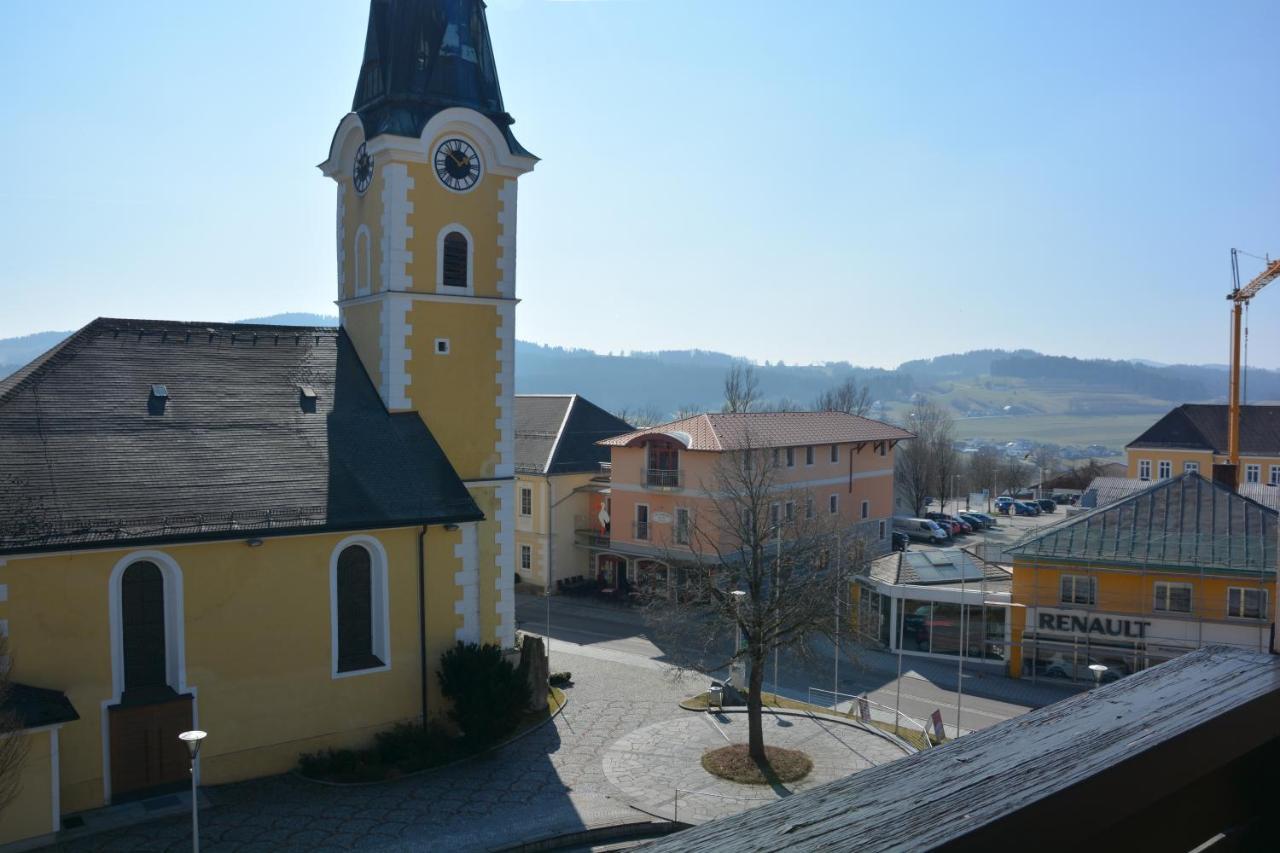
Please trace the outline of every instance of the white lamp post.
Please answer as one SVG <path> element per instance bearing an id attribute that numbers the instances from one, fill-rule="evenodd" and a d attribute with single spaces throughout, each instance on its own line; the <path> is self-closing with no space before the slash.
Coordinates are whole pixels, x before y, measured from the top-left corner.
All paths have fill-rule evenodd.
<path id="1" fill-rule="evenodd" d="M 198 811 L 197 788 L 195 772 L 195 764 L 202 742 L 207 736 L 206 732 L 199 730 L 192 730 L 181 733 L 178 737 L 186 746 L 190 756 L 192 785 L 192 845 L 193 853 L 198 853 L 199 846 Z"/>
<path id="2" fill-rule="evenodd" d="M 1090 664 L 1088 668 L 1093 672 L 1095 680 L 1095 688 L 1100 687 L 1102 677 L 1109 669 L 1106 665 L 1094 663 L 1096 664 Z"/>

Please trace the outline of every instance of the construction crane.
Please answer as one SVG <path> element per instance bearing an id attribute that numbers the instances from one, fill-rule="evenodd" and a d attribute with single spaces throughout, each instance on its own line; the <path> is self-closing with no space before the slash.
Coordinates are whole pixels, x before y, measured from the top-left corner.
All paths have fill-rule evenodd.
<path id="1" fill-rule="evenodd" d="M 1241 357 L 1242 317 L 1244 306 L 1269 283 L 1280 277 L 1280 258 L 1274 261 L 1268 260 L 1265 270 L 1243 287 L 1240 286 L 1238 250 L 1233 248 L 1231 254 L 1234 290 L 1226 296 L 1232 303 L 1232 343 L 1230 385 L 1230 401 L 1228 431 L 1228 462 L 1232 467 L 1239 485 L 1241 401 Z"/>

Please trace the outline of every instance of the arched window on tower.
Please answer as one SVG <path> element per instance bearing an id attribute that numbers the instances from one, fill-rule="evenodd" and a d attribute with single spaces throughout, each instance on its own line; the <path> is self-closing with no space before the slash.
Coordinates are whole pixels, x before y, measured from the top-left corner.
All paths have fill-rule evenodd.
<path id="1" fill-rule="evenodd" d="M 370 234 L 368 227 L 362 224 L 355 235 L 354 258 L 355 296 L 368 295 L 371 291 L 371 267 Z"/>
<path id="2" fill-rule="evenodd" d="M 467 238 L 461 233 L 457 231 L 451 231 L 444 236 L 442 250 L 443 254 L 442 263 L 442 284 L 448 287 L 467 288 L 469 283 L 468 278 L 469 250 Z"/>
<path id="3" fill-rule="evenodd" d="M 167 682 L 165 594 L 163 572 L 154 562 L 140 561 L 127 566 L 121 578 L 121 619 L 124 680 L 123 702 L 127 704 L 152 702 L 176 695 Z"/>

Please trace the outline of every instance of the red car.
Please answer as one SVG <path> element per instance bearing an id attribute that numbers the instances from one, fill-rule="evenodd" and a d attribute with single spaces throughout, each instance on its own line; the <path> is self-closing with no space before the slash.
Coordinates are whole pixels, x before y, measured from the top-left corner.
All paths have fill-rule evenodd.
<path id="1" fill-rule="evenodd" d="M 960 519 L 941 513 L 930 513 L 926 516 L 931 520 L 943 525 L 949 526 L 951 532 L 953 536 L 972 533 L 974 528 L 968 523 Z"/>

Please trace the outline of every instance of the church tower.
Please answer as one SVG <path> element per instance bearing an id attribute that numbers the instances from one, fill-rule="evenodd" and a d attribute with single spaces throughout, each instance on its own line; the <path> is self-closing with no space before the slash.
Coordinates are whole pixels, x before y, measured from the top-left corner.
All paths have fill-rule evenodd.
<path id="1" fill-rule="evenodd" d="M 456 550 L 463 567 L 457 579 L 463 591 L 456 605 L 458 639 L 511 644 L 514 639 L 514 333 L 516 297 L 516 214 L 518 177 L 532 170 L 537 160 L 516 141 L 502 99 L 482 0 L 372 0 L 363 59 L 351 112 L 339 124 L 322 171 L 337 183 L 337 301 L 342 325 L 389 411 L 418 413 L 485 514 L 485 522 L 463 526 Z"/>

